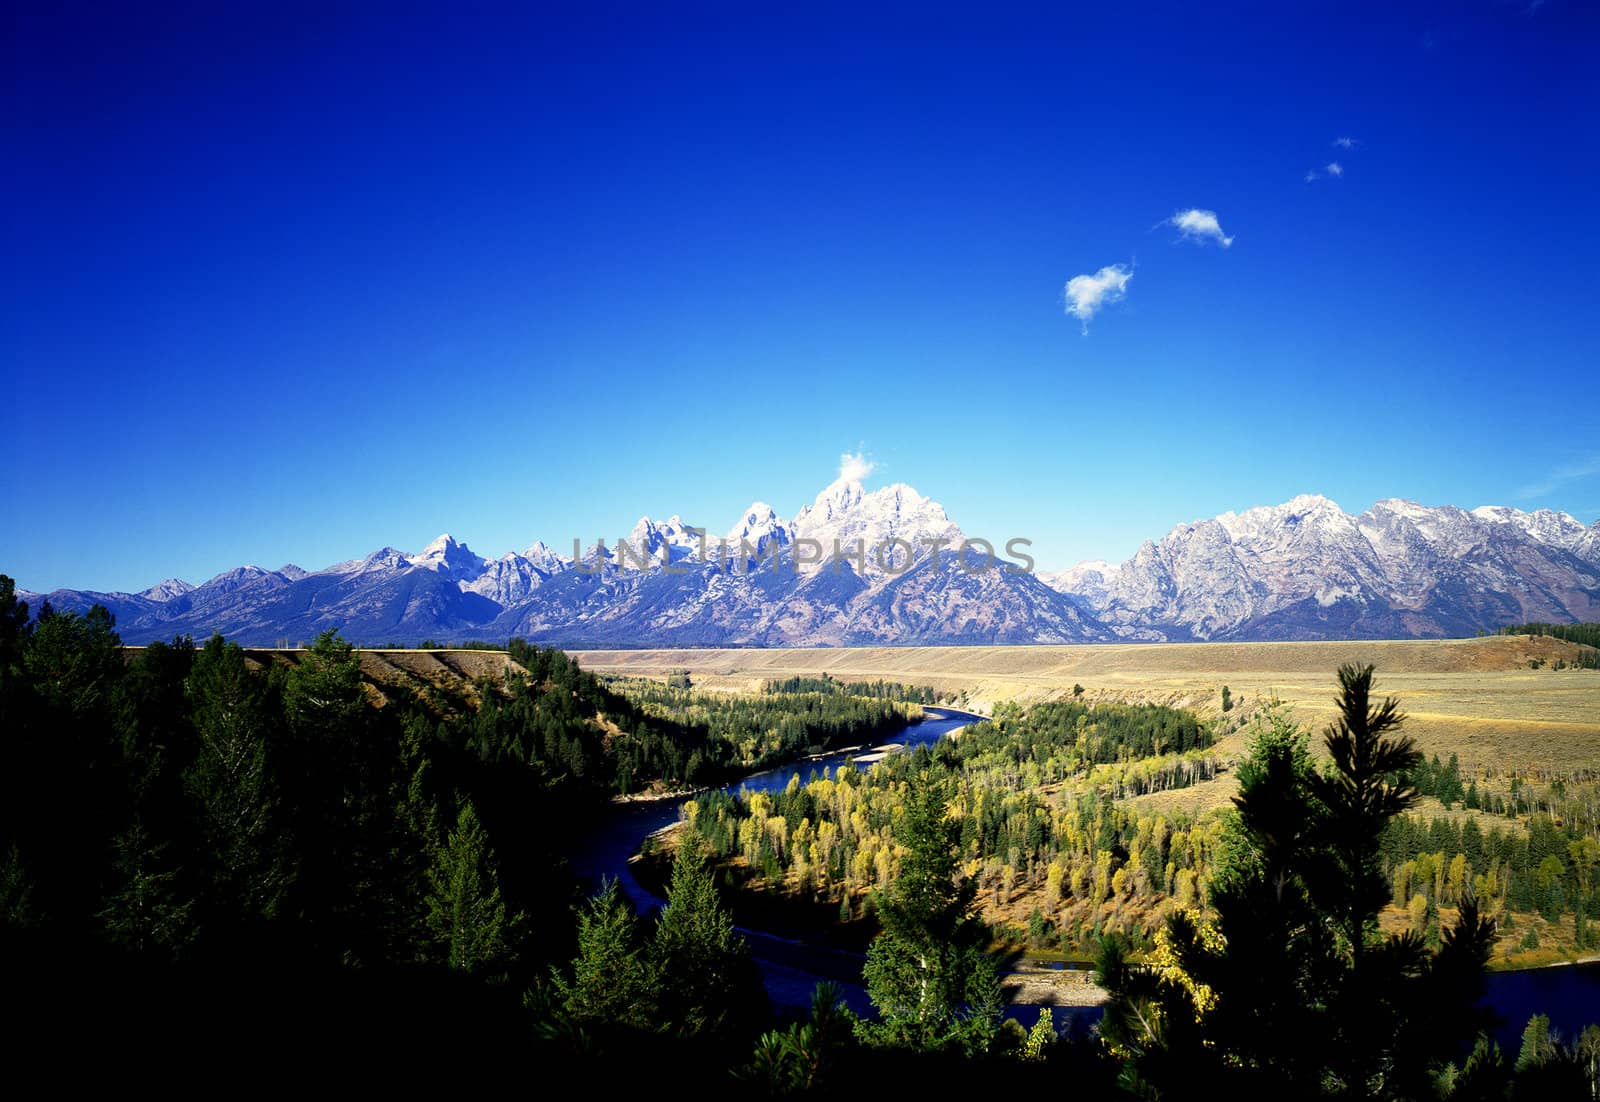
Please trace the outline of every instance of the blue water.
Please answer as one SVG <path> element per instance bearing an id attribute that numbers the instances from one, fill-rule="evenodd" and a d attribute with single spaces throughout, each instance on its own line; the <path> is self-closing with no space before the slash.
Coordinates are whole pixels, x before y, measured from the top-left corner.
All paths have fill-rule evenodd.
<path id="1" fill-rule="evenodd" d="M 1600 1023 L 1600 962 L 1520 971 L 1491 973 L 1487 978 L 1488 990 L 1487 1003 L 1501 1020 L 1494 1037 L 1513 1060 L 1520 1048 L 1522 1030 L 1531 1016 L 1542 1013 L 1549 1017 L 1553 1028 L 1569 1041 L 1576 1038 L 1585 1026 Z"/>

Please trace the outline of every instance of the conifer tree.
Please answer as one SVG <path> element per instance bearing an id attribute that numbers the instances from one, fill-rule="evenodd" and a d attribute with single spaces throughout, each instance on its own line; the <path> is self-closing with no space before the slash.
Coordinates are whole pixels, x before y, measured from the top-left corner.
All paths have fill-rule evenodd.
<path id="1" fill-rule="evenodd" d="M 682 1036 L 724 1036 L 741 1032 L 765 1017 L 760 979 L 747 945 L 734 928 L 732 919 L 717 897 L 712 874 L 692 839 L 685 838 L 676 855 L 665 908 L 660 912 L 652 943 L 652 955 L 660 986 L 663 1015 Z"/>
<path id="2" fill-rule="evenodd" d="M 454 828 L 428 871 L 429 892 L 425 900 L 425 921 L 432 940 L 432 958 L 454 970 L 481 977 L 500 973 L 509 963 L 522 926 L 520 916 L 509 914 L 500 890 L 495 859 L 486 835 L 469 800 L 463 803 Z"/>
<path id="3" fill-rule="evenodd" d="M 868 992 L 882 1020 L 862 1023 L 863 1038 L 870 1043 L 929 1051 L 951 1048 L 974 1052 L 986 1050 L 999 1025 L 999 986 L 994 966 L 985 952 L 989 932 L 973 913 L 977 885 L 969 879 L 957 881 L 956 850 L 959 828 L 947 815 L 949 791 L 930 769 L 914 774 L 895 838 L 906 850 L 893 884 L 876 902 L 883 932 L 870 945 L 865 970 Z"/>
<path id="4" fill-rule="evenodd" d="M 1207 1090 L 1225 1095 L 1290 1096 L 1324 1093 L 1350 1098 L 1431 1096 L 1457 1050 L 1485 1025 L 1477 1007 L 1494 929 L 1468 897 L 1437 953 L 1429 955 L 1415 931 L 1380 938 L 1374 920 L 1390 894 L 1378 857 L 1382 828 L 1417 798 L 1404 777 L 1420 760 L 1409 740 L 1392 735 L 1403 719 L 1394 700 L 1371 703 L 1372 667 L 1343 667 L 1339 672 L 1339 716 L 1324 735 L 1332 764 L 1321 773 L 1312 767 L 1303 736 L 1274 711 L 1262 716 L 1249 758 L 1241 764 L 1236 826 L 1213 888 L 1214 922 L 1180 911 L 1170 917 L 1155 961 L 1133 966 L 1121 946 L 1110 942 L 1101 956 L 1101 978 L 1113 995 L 1101 1032 L 1125 1063 L 1123 1085 L 1149 1097 L 1177 1097 Z"/>
<path id="5" fill-rule="evenodd" d="M 109 939 L 135 953 L 168 958 L 176 958 L 197 935 L 191 919 L 193 902 L 180 898 L 176 884 L 178 873 L 163 861 L 164 845 L 156 842 L 137 819 L 132 825 L 115 839 L 113 869 L 120 882 L 98 914 Z"/>
<path id="6" fill-rule="evenodd" d="M 589 1024 L 626 1026 L 643 1029 L 654 1027 L 657 979 L 651 957 L 643 951 L 643 941 L 636 916 L 614 878 L 608 878 L 578 916 L 578 951 L 571 980 L 558 973 L 555 979 L 557 991 L 567 1013 L 575 1020 Z"/>
<path id="7" fill-rule="evenodd" d="M 267 734 L 270 721 L 263 702 L 261 681 L 248 670 L 242 649 L 215 634 L 196 658 L 188 680 L 188 694 L 198 746 L 195 760 L 184 775 L 185 788 L 201 810 L 203 840 L 219 898 L 241 919 L 272 917 L 277 911 L 286 879 L 271 818 L 277 794 L 268 762 Z"/>

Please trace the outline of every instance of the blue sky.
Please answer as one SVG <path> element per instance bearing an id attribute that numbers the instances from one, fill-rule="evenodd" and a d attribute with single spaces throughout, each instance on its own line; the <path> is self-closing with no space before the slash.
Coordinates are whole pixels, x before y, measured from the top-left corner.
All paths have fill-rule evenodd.
<path id="1" fill-rule="evenodd" d="M 415 550 L 446 529 L 483 553 L 624 533 L 645 512 L 723 529 L 755 498 L 789 516 L 834 476 L 842 452 L 864 451 L 877 465 L 869 484 L 903 480 L 941 501 L 970 535 L 1031 538 L 1041 567 L 1122 556 L 1185 520 L 1320 491 L 1354 512 L 1391 495 L 1433 504 L 1547 506 L 1600 518 L 1600 400 L 1596 400 L 1600 7 L 1550 0 L 1541 4 L 1137 6 L 1117 16 L 1080 10 L 788 5 L 382 5 L 38 5 L 14 11 L 4 32 L 0 362 L 10 402 L 0 450 L 0 568 L 28 588 L 139 589 L 171 574 L 196 582 L 241 562 L 316 568 L 387 545 Z M 1085 323 L 1065 311 L 1069 279 L 1132 273 Z M 1171 224 L 1188 210 L 1212 212 L 1231 245 Z"/>

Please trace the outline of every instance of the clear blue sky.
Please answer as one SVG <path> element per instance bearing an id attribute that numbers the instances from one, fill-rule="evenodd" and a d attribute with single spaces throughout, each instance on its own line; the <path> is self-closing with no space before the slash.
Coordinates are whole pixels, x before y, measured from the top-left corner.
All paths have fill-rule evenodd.
<path id="1" fill-rule="evenodd" d="M 1600 262 L 1600 5 L 1467 2 L 1431 5 L 1138 6 L 1113 16 L 1059 3 L 993 17 L 996 6 L 663 5 L 29 4 L 8 11 L 4 37 L 0 359 L 8 402 L 0 455 L 0 568 L 28 588 L 139 589 L 171 574 L 196 582 L 240 562 L 317 568 L 388 545 L 414 550 L 447 529 L 482 553 L 621 534 L 644 512 L 724 528 L 755 498 L 790 516 L 834 476 L 841 452 L 863 449 L 878 465 L 868 485 L 903 480 L 941 501 L 971 535 L 1032 537 L 1041 567 L 1124 556 L 1181 521 L 1320 491 L 1354 512 L 1391 495 L 1431 504 L 1548 506 L 1600 517 Z M 1133 277 L 1084 327 L 1064 311 L 1066 281 L 1120 263 Z M 1232 247 L 1160 223 L 1189 208 L 1214 212 Z"/>

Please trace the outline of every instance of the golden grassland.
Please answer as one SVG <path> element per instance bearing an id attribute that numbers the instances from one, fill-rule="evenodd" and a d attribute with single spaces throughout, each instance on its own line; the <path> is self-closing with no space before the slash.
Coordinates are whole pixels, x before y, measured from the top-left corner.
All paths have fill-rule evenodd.
<path id="1" fill-rule="evenodd" d="M 362 650 L 357 651 L 370 702 L 379 707 L 385 706 L 394 698 L 418 694 L 441 712 L 473 709 L 480 703 L 477 682 L 483 678 L 502 683 L 516 667 L 504 651 L 464 650 Z M 274 664 L 297 666 L 306 651 L 299 649 L 246 649 L 247 662 L 259 668 Z"/>
<path id="2" fill-rule="evenodd" d="M 965 705 L 982 712 L 1007 699 L 1021 703 L 1065 697 L 1081 684 L 1086 698 L 1161 703 L 1193 708 L 1212 719 L 1220 717 L 1220 689 L 1226 684 L 1245 715 L 1268 698 L 1284 701 L 1300 721 L 1318 731 L 1334 714 L 1334 671 L 1344 661 L 1374 663 L 1380 691 L 1398 697 L 1410 718 L 1405 728 L 1427 755 L 1458 753 L 1464 773 L 1600 768 L 1600 670 L 1551 670 L 1554 661 L 1576 655 L 1576 645 L 1546 637 L 1498 636 L 1478 639 L 1277 643 L 1119 644 L 1071 646 L 1027 646 L 596 651 L 574 652 L 584 668 L 599 674 L 656 677 L 684 669 L 703 687 L 754 690 L 766 679 L 827 673 L 843 680 L 893 680 L 959 694 Z M 1186 789 L 1145 799 L 1214 806 L 1218 796 Z M 1224 737 L 1221 755 L 1231 757 L 1245 742 L 1242 733 Z"/>

